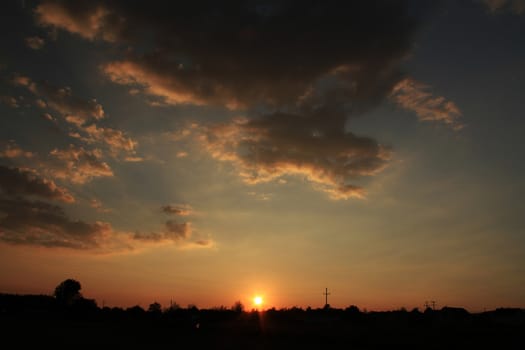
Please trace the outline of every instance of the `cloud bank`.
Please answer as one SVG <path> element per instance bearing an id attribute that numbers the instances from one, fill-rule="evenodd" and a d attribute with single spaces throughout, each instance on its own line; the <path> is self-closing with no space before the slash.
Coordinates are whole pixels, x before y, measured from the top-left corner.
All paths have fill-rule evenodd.
<path id="1" fill-rule="evenodd" d="M 301 176 L 334 199 L 359 198 L 365 197 L 364 178 L 379 174 L 388 164 L 392 150 L 372 137 L 358 135 L 347 128 L 347 121 L 362 115 L 385 101 L 392 101 L 416 113 L 420 120 L 441 122 L 458 131 L 462 127 L 459 108 L 452 102 L 428 93 L 425 86 L 402 74 L 401 64 L 409 55 L 423 7 L 412 1 L 313 2 L 289 1 L 234 1 L 227 4 L 211 1 L 197 1 L 176 5 L 162 2 L 148 3 L 131 3 L 124 1 L 77 3 L 54 0 L 46 0 L 35 9 L 37 21 L 42 26 L 63 30 L 91 41 L 103 41 L 120 44 L 129 48 L 121 57 L 102 64 L 101 71 L 112 82 L 125 86 L 134 95 L 143 95 L 150 105 L 176 105 L 219 106 L 242 113 L 245 117 L 214 125 L 201 125 L 199 136 L 203 146 L 215 159 L 234 163 L 242 180 L 251 184 L 269 181 L 288 175 Z"/>

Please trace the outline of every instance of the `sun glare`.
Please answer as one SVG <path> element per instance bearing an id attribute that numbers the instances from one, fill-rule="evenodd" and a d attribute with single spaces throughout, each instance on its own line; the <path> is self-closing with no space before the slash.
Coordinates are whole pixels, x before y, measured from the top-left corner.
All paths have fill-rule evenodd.
<path id="1" fill-rule="evenodd" d="M 263 302 L 263 298 L 260 296 L 256 296 L 253 298 L 253 302 L 255 306 L 261 306 Z"/>

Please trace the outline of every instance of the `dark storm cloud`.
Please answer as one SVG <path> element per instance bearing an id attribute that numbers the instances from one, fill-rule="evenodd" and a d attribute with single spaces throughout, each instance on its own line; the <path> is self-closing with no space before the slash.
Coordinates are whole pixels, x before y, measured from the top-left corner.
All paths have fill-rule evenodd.
<path id="1" fill-rule="evenodd" d="M 271 15 L 258 13 L 257 6 L 241 5 L 229 7 L 211 6 L 205 10 L 190 7 L 184 10 L 170 23 L 159 24 L 156 28 L 157 46 L 155 51 L 113 62 L 104 66 L 104 71 L 113 81 L 142 88 L 144 93 L 155 97 L 168 104 L 190 103 L 199 105 L 214 104 L 234 109 L 263 104 L 278 106 L 294 104 L 298 99 L 309 91 L 318 79 L 343 66 L 352 72 L 343 78 L 351 80 L 351 87 L 361 100 L 377 93 L 367 87 L 378 80 L 376 75 L 385 73 L 385 67 L 392 68 L 392 62 L 397 61 L 405 55 L 410 45 L 410 37 L 415 24 L 402 13 L 402 6 L 385 2 L 380 9 L 376 1 L 347 4 L 347 8 L 339 8 L 328 2 L 320 3 L 314 6 L 302 3 L 280 5 Z"/>
<path id="2" fill-rule="evenodd" d="M 89 40 L 99 40 L 125 44 L 127 51 L 121 58 L 102 65 L 102 71 L 115 83 L 130 87 L 134 94 L 141 91 L 153 105 L 216 105 L 243 111 L 251 118 L 234 120 L 229 123 L 202 126 L 200 136 L 207 150 L 217 159 L 234 162 L 238 167 L 240 176 L 249 183 L 267 181 L 288 174 L 305 175 L 315 186 L 335 198 L 364 197 L 364 189 L 355 184 L 360 177 L 377 174 L 387 165 L 390 154 L 388 148 L 372 138 L 358 135 L 345 129 L 347 119 L 359 115 L 389 99 L 399 103 L 407 102 L 391 93 L 405 78 L 400 69 L 401 62 L 409 55 L 413 37 L 418 26 L 417 13 L 422 7 L 421 2 L 377 1 L 344 2 L 264 1 L 237 1 L 233 2 L 197 1 L 173 4 L 162 2 L 137 3 L 124 1 L 67 2 L 63 1 L 44 1 L 35 10 L 37 20 L 41 25 L 65 30 Z M 444 108 L 437 115 L 427 108 L 426 115 L 419 118 L 451 123 Z M 260 106 L 269 112 L 253 118 Z M 417 112 L 430 105 L 419 103 Z M 414 103 L 403 107 L 414 110 Z"/>
<path id="3" fill-rule="evenodd" d="M 40 201 L 30 201 L 23 199 L 12 199 L 0 198 L 0 240 L 6 243 L 30 245 L 49 247 L 61 247 L 77 249 L 89 249 L 98 248 L 105 237 L 112 232 L 111 224 L 102 222 L 88 223 L 81 221 L 74 221 L 67 217 L 62 208 Z"/>
<path id="4" fill-rule="evenodd" d="M 221 104 L 232 108 L 262 103 L 287 104 L 303 95 L 318 78 L 339 67 L 346 66 L 352 69 L 352 80 L 360 92 L 367 92 L 359 85 L 366 85 L 376 72 L 384 74 L 384 68 L 403 57 L 409 49 L 411 36 L 416 25 L 414 20 L 408 16 L 404 2 L 376 1 L 342 3 L 330 1 L 311 3 L 295 1 L 274 2 L 270 1 L 242 1 L 225 3 L 208 1 L 198 1 L 174 5 L 163 2 L 131 3 L 126 1 L 90 2 L 45 1 L 36 8 L 37 21 L 42 24 L 63 29 L 89 39 L 118 40 L 133 44 L 139 51 L 143 35 L 153 39 L 154 50 L 143 55 L 138 54 L 107 64 L 103 69 L 116 83 L 141 85 L 145 92 L 160 98 L 167 103 Z M 120 18 L 120 26 L 110 25 L 109 18 Z"/>
<path id="5" fill-rule="evenodd" d="M 16 168 L 11 168 L 0 165 L 0 188 L 5 195 L 14 196 L 36 196 L 48 199 L 56 200 L 64 202 L 71 203 L 75 201 L 74 197 L 65 189 L 58 186 L 51 180 L 44 179 L 38 176 L 32 171 Z"/>

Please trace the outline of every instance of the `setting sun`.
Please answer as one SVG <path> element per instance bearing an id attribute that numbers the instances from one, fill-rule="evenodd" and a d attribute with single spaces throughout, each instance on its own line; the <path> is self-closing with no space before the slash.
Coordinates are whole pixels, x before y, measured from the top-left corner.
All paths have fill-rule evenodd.
<path id="1" fill-rule="evenodd" d="M 263 298 L 260 296 L 256 296 L 253 298 L 253 302 L 255 306 L 261 306 L 263 302 Z"/>

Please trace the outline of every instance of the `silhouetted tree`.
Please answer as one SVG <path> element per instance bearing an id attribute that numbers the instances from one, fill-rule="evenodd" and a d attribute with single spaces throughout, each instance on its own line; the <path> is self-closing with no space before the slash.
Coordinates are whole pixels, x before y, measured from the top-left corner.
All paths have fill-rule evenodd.
<path id="1" fill-rule="evenodd" d="M 162 312 L 162 308 L 160 303 L 156 302 L 150 304 L 147 312 L 154 313 L 158 314 Z"/>
<path id="2" fill-rule="evenodd" d="M 90 315 L 94 315 L 99 309 L 95 300 L 93 299 L 88 299 L 81 297 L 79 298 L 74 300 L 72 305 L 71 306 L 71 310 L 77 315 L 86 316 Z"/>
<path id="3" fill-rule="evenodd" d="M 355 305 L 351 305 L 344 310 L 347 312 L 353 314 L 359 314 L 360 312 L 359 308 Z"/>
<path id="4" fill-rule="evenodd" d="M 412 309 L 411 312 L 413 314 L 420 314 L 421 312 L 418 307 L 416 307 Z"/>
<path id="5" fill-rule="evenodd" d="M 144 315 L 146 311 L 140 306 L 139 305 L 135 305 L 135 306 L 127 308 L 126 311 L 127 314 L 133 317 L 140 317 Z"/>
<path id="6" fill-rule="evenodd" d="M 73 279 L 67 279 L 62 282 L 55 288 L 54 295 L 57 301 L 62 304 L 67 305 L 71 305 L 76 301 L 82 298 L 80 291 L 82 285 L 77 281 Z"/>
<path id="7" fill-rule="evenodd" d="M 187 309 L 188 310 L 193 311 L 197 311 L 199 310 L 197 306 L 194 304 L 188 304 Z"/>
<path id="8" fill-rule="evenodd" d="M 232 310 L 237 313 L 242 313 L 244 310 L 244 306 L 240 301 L 236 301 L 232 307 Z"/>

